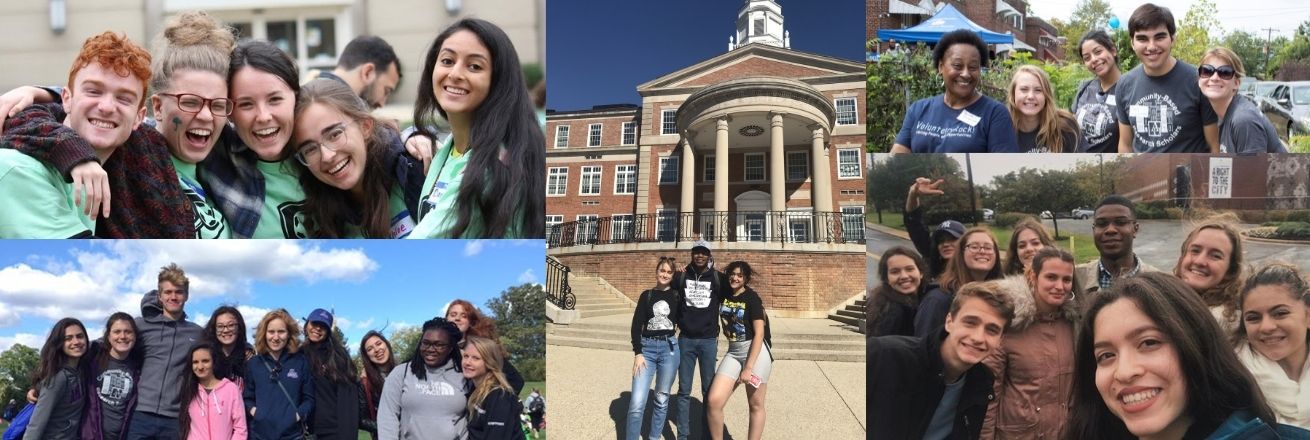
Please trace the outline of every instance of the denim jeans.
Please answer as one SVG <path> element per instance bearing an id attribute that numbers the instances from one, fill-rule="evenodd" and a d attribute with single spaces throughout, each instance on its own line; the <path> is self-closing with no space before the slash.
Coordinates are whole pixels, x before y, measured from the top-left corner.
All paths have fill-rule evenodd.
<path id="1" fill-rule="evenodd" d="M 718 338 L 695 339 L 679 337 L 678 340 L 680 350 L 679 383 L 677 395 L 676 422 L 678 440 L 687 440 L 691 431 L 690 420 L 690 396 L 695 368 L 699 365 L 701 379 L 702 403 L 703 407 L 707 399 L 708 392 L 715 373 L 715 363 L 717 352 Z M 697 430 L 702 433 L 698 438 L 708 438 L 708 425 L 703 417 L 703 422 Z"/>
<path id="2" fill-rule="evenodd" d="M 162 440 L 178 440 L 179 431 L 179 423 L 177 418 L 171 418 L 155 414 L 147 413 L 139 411 L 135 411 L 132 415 L 127 438 L 129 440 L 155 439 Z"/>
<path id="3" fill-rule="evenodd" d="M 639 440 L 643 416 L 652 381 L 655 378 L 654 409 L 648 439 L 660 439 L 667 416 L 669 395 L 678 366 L 680 357 L 677 340 L 670 337 L 665 339 L 642 338 L 641 343 L 646 364 L 646 368 L 633 378 L 627 419 L 626 440 Z"/>

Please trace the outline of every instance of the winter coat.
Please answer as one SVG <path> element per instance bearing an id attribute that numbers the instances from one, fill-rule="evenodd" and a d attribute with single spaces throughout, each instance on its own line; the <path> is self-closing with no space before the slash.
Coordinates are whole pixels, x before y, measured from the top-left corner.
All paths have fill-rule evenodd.
<path id="1" fill-rule="evenodd" d="M 1247 411 L 1237 411 L 1231 415 L 1204 439 L 1209 440 L 1305 440 L 1310 439 L 1310 431 L 1300 428 L 1276 423 L 1273 427 Z M 1195 430 L 1190 428 L 1183 438 L 1202 438 L 1203 432 L 1192 432 Z M 1193 424 L 1193 428 L 1199 427 Z"/>
<path id="2" fill-rule="evenodd" d="M 256 411 L 249 423 L 250 438 L 268 440 L 298 440 L 302 438 L 302 422 L 308 424 L 315 405 L 315 390 L 308 361 L 302 353 L 288 353 L 284 350 L 279 360 L 273 359 L 270 354 L 261 354 L 248 360 L 244 391 L 245 413 L 249 414 L 253 407 Z M 287 396 L 296 401 L 294 405 Z M 276 370 L 276 376 L 271 375 Z"/>
<path id="3" fill-rule="evenodd" d="M 919 304 L 916 312 L 913 317 L 913 334 L 917 337 L 923 337 L 944 328 L 945 318 L 949 312 L 950 306 L 954 299 L 954 292 L 940 285 L 933 284 L 928 286 L 927 290 Z"/>
<path id="4" fill-rule="evenodd" d="M 187 406 L 190 418 L 190 424 L 187 440 L 246 440 L 248 436 L 242 393 L 238 386 L 228 379 L 222 379 L 212 392 L 204 390 L 203 386 L 197 385 L 200 389 L 193 400 Z"/>
<path id="5" fill-rule="evenodd" d="M 1079 283 L 1073 287 L 1075 294 L 1090 293 L 1101 290 L 1099 286 L 1099 258 L 1086 263 L 1075 266 L 1075 278 Z M 1158 269 L 1135 257 L 1139 267 L 1137 274 L 1149 272 L 1159 272 Z"/>
<path id="6" fill-rule="evenodd" d="M 1039 314 L 1032 289 L 1023 275 L 1012 275 L 1001 280 L 1001 292 L 1009 297 L 1014 305 L 1015 315 L 1004 333 L 1000 347 L 982 361 L 992 370 L 996 379 L 993 387 L 996 398 L 989 406 L 983 429 L 983 438 L 1018 438 L 1056 440 L 1064 438 L 1063 431 L 1069 415 L 1073 382 L 1075 328 L 1078 316 L 1076 301 L 1067 299 L 1060 311 L 1043 316 Z"/>
<path id="7" fill-rule="evenodd" d="M 1249 370 L 1259 386 L 1268 404 L 1274 412 L 1278 422 L 1310 429 L 1310 361 L 1303 364 L 1299 382 L 1292 380 L 1277 362 L 1273 361 L 1251 348 L 1249 343 L 1243 341 L 1236 350 L 1238 359 Z"/>
<path id="8" fill-rule="evenodd" d="M 923 437 L 945 391 L 944 365 L 941 354 L 941 347 L 947 334 L 942 327 L 928 337 L 890 336 L 869 338 L 867 351 L 868 363 L 867 371 L 869 396 L 867 412 L 869 427 L 869 439 L 919 439 Z M 967 370 L 961 379 L 965 381 L 959 397 L 952 432 L 948 439 L 978 439 L 988 404 L 994 397 L 992 393 L 993 375 L 986 366 L 980 363 Z"/>

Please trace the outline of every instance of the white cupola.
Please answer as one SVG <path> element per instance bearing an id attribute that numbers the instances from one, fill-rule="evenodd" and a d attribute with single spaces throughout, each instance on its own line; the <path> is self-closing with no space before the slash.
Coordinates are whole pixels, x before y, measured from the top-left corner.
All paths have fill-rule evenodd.
<path id="1" fill-rule="evenodd" d="M 784 19 L 781 12 L 781 7 L 776 0 L 745 0 L 742 8 L 739 13 L 736 25 L 736 44 L 730 44 L 730 49 L 754 43 L 760 43 L 777 47 L 790 48 L 789 33 L 784 30 Z"/>

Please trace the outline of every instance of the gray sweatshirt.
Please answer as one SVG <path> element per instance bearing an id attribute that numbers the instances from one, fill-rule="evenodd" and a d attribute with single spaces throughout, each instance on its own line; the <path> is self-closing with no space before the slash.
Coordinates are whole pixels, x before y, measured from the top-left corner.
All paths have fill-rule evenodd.
<path id="1" fill-rule="evenodd" d="M 141 304 L 142 316 L 135 319 L 139 330 L 137 341 L 143 348 L 144 356 L 139 384 L 136 411 L 174 418 L 178 417 L 180 406 L 180 391 L 182 375 L 190 369 L 187 360 L 189 348 L 202 338 L 203 328 L 186 320 L 185 312 L 180 320 L 170 320 L 163 313 L 163 308 L 156 291 L 152 290 L 143 297 Z"/>
<path id="2" fill-rule="evenodd" d="M 25 440 L 77 440 L 80 436 L 80 420 L 84 409 L 85 401 L 78 370 L 74 368 L 66 367 L 57 371 L 48 383 L 41 387 L 37 404 L 23 438 Z"/>
<path id="3" fill-rule="evenodd" d="M 466 405 L 465 380 L 460 372 L 456 370 L 453 360 L 448 360 L 445 364 L 436 368 L 426 368 L 426 380 L 421 380 L 411 372 L 408 363 L 397 365 L 386 378 L 378 410 L 377 424 L 379 440 L 446 440 L 463 439 L 467 434 L 465 429 L 467 420 L 464 414 Z"/>

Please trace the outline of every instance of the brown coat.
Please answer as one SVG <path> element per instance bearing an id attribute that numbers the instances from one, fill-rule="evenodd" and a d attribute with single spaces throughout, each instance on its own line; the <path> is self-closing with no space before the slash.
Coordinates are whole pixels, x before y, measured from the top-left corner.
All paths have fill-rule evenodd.
<path id="1" fill-rule="evenodd" d="M 1008 439 L 1014 438 L 1056 440 L 1064 438 L 1063 430 L 1069 417 L 1069 408 L 1073 383 L 1075 324 L 1077 320 L 1076 301 L 1067 301 L 1059 312 L 1039 317 L 1033 295 L 1026 279 L 1019 275 L 1006 277 L 1002 282 L 1002 291 L 1009 296 L 1015 305 L 1015 317 L 1008 326 L 999 348 L 983 361 L 995 375 L 994 390 L 996 398 L 990 405 L 983 425 L 982 438 Z"/>

